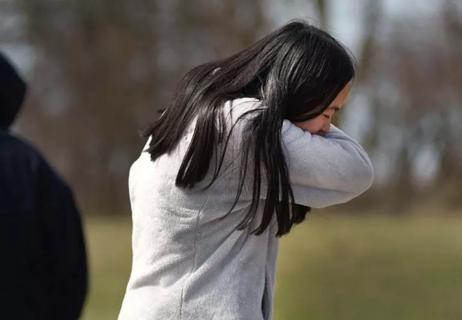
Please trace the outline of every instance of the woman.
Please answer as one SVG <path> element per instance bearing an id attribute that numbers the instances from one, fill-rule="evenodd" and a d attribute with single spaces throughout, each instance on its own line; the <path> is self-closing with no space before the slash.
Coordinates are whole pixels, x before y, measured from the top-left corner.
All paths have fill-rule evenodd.
<path id="1" fill-rule="evenodd" d="M 364 192 L 372 184 L 373 172 L 370 160 L 361 146 L 342 131 L 330 124 L 335 112 L 345 104 L 354 74 L 354 65 L 346 50 L 330 35 L 304 22 L 292 22 L 270 34 L 244 50 L 230 57 L 198 66 L 184 76 L 171 103 L 159 118 L 146 131 L 147 145 L 130 169 L 129 187 L 133 218 L 133 264 L 119 319 L 211 319 L 230 320 L 271 319 L 274 278 L 279 237 L 289 232 L 294 223 L 301 223 L 311 207 L 320 208 L 348 201 Z"/>

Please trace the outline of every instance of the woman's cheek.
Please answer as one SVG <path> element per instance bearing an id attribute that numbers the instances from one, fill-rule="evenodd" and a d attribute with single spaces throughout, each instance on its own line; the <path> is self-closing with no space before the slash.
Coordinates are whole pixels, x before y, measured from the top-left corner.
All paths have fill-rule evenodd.
<path id="1" fill-rule="evenodd" d="M 294 126 L 295 125 L 300 128 L 313 134 L 317 133 L 322 130 L 324 126 L 324 122 L 318 117 L 316 117 L 316 118 L 301 122 L 294 122 Z"/>

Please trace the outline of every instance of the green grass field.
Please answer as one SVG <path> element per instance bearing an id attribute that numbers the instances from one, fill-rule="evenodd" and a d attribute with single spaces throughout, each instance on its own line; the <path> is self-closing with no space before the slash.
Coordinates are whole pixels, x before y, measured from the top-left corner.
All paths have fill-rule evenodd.
<path id="1" fill-rule="evenodd" d="M 307 319 L 312 320 L 366 319 L 371 320 L 392 319 L 396 320 L 425 319 L 433 320 L 462 319 L 462 216 L 424 217 L 415 216 L 397 217 L 378 215 L 368 215 L 358 216 L 333 214 L 327 211 L 317 210 L 287 236 L 281 238 L 274 302 L 275 320 Z M 89 251 L 91 284 L 83 319 L 92 320 L 116 319 L 129 275 L 131 262 L 130 239 L 131 225 L 129 219 L 115 218 L 86 218 L 87 247 Z"/>

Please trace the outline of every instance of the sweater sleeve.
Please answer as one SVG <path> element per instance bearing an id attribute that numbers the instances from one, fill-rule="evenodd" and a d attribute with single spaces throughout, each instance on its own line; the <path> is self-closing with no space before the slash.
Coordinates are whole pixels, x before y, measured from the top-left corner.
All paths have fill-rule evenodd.
<path id="1" fill-rule="evenodd" d="M 288 120 L 284 120 L 281 132 L 284 153 L 287 162 L 290 180 L 295 202 L 299 204 L 316 208 L 321 208 L 336 204 L 347 202 L 363 193 L 371 186 L 374 176 L 373 166 L 366 152 L 358 143 L 337 127 L 331 124 L 331 130 L 323 135 L 312 134 L 296 126 Z"/>

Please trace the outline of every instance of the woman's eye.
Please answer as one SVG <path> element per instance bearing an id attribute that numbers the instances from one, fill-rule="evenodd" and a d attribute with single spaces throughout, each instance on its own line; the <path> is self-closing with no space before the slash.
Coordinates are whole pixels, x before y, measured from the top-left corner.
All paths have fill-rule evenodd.
<path id="1" fill-rule="evenodd" d="M 327 115 L 323 115 L 324 117 L 330 119 L 330 116 Z"/>

